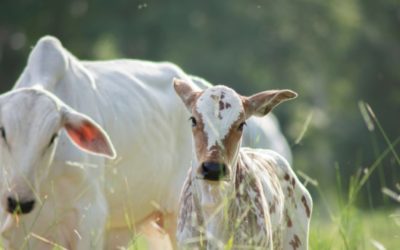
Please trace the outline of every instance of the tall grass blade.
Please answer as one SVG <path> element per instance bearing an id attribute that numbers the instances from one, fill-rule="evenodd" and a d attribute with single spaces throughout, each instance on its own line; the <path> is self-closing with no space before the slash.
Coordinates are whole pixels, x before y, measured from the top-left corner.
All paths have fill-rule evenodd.
<path id="1" fill-rule="evenodd" d="M 375 127 L 373 122 L 371 118 L 368 113 L 366 106 L 366 103 L 362 101 L 359 101 L 358 104 L 361 114 L 367 127 L 369 131 L 373 131 Z"/>
<path id="2" fill-rule="evenodd" d="M 390 141 L 386 133 L 380 123 L 372 109 L 366 102 L 365 105 L 365 106 L 369 114 L 376 124 L 379 130 L 383 136 L 385 140 L 385 141 L 389 146 L 389 147 L 395 158 L 398 165 L 400 166 L 400 158 L 394 148 L 394 146 Z"/>
<path id="3" fill-rule="evenodd" d="M 301 131 L 298 137 L 296 138 L 295 143 L 295 144 L 299 144 L 302 139 L 304 136 L 309 127 L 310 124 L 313 116 L 313 111 L 310 111 L 304 123 Z"/>
<path id="4" fill-rule="evenodd" d="M 391 198 L 396 201 L 400 203 L 400 194 L 397 193 L 385 187 L 382 188 L 382 193 L 383 193 Z"/>

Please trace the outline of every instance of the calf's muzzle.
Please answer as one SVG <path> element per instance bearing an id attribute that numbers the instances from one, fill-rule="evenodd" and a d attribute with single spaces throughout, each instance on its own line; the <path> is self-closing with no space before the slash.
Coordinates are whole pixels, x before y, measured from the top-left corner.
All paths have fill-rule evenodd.
<path id="1" fill-rule="evenodd" d="M 214 181 L 218 181 L 226 177 L 227 173 L 227 168 L 225 164 L 216 162 L 203 162 L 201 166 L 200 173 L 206 181 L 207 180 Z"/>

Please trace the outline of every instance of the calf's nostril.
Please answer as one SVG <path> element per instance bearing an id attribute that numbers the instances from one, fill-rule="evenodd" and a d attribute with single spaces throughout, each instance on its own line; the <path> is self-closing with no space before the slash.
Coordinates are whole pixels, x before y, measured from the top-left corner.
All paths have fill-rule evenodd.
<path id="1" fill-rule="evenodd" d="M 7 200 L 7 210 L 9 213 L 26 214 L 32 211 L 34 207 L 35 202 L 34 200 L 26 201 L 19 201 L 11 197 L 8 197 Z"/>
<path id="2" fill-rule="evenodd" d="M 10 213 L 14 213 L 15 209 L 16 211 L 17 205 L 17 201 L 14 199 L 10 197 L 8 197 L 7 200 L 7 211 Z"/>

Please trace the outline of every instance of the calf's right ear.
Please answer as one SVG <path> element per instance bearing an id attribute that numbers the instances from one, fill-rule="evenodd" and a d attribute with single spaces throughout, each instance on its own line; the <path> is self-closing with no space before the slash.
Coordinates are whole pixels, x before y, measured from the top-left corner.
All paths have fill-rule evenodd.
<path id="1" fill-rule="evenodd" d="M 194 104 L 200 92 L 194 89 L 193 86 L 183 80 L 175 78 L 173 80 L 174 89 L 185 105 L 190 112 L 192 111 L 193 104 Z"/>

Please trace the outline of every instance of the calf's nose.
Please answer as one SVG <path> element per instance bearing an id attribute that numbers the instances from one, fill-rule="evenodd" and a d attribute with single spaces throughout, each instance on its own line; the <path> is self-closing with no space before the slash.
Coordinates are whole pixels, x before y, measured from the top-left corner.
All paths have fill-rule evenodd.
<path id="1" fill-rule="evenodd" d="M 30 213 L 33 209 L 34 208 L 35 200 L 21 201 L 15 199 L 11 197 L 8 197 L 7 200 L 7 211 L 10 213 L 25 214 Z"/>
<path id="2" fill-rule="evenodd" d="M 226 165 L 222 163 L 212 162 L 204 162 L 201 166 L 201 170 L 200 172 L 203 176 L 205 180 L 217 181 L 225 177 L 227 173 Z"/>

